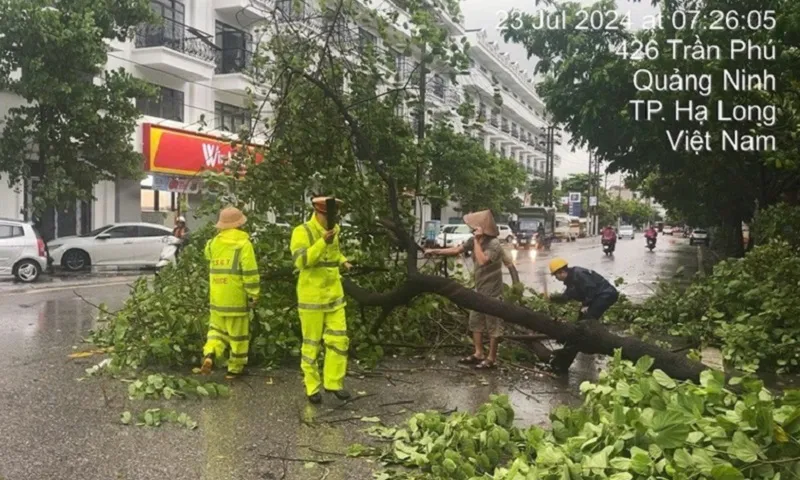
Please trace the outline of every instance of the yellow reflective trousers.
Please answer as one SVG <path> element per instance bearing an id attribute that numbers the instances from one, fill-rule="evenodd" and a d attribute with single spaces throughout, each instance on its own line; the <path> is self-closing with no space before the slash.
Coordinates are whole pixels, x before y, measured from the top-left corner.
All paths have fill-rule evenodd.
<path id="1" fill-rule="evenodd" d="M 342 390 L 347 367 L 349 340 L 347 336 L 345 310 L 341 308 L 330 312 L 308 311 L 299 310 L 303 340 L 301 351 L 301 364 L 307 396 L 318 392 L 322 383 L 326 390 L 335 391 Z M 323 379 L 321 383 L 320 375 L 317 363 L 320 350 L 323 340 L 325 348 Z"/>
<path id="2" fill-rule="evenodd" d="M 222 359 L 227 348 L 230 348 L 230 355 L 228 363 L 228 371 L 232 373 L 241 373 L 248 361 L 249 341 L 249 315 L 229 316 L 222 316 L 215 311 L 211 311 L 207 340 L 203 349 L 203 355 L 207 356 L 213 353 L 217 359 Z"/>
<path id="3" fill-rule="evenodd" d="M 319 392 L 321 386 L 328 390 L 335 391 L 342 390 L 347 367 L 349 341 L 346 330 L 345 303 L 339 268 L 348 261 L 340 252 L 338 235 L 340 227 L 336 226 L 334 239 L 330 245 L 324 241 L 325 228 L 319 223 L 315 215 L 309 221 L 296 227 L 293 231 L 290 246 L 295 266 L 299 273 L 297 288 L 298 307 L 303 337 L 303 344 L 301 350 L 301 364 L 307 396 Z M 326 351 L 324 362 L 323 379 L 321 380 L 317 363 L 320 350 L 323 345 L 323 339 Z"/>

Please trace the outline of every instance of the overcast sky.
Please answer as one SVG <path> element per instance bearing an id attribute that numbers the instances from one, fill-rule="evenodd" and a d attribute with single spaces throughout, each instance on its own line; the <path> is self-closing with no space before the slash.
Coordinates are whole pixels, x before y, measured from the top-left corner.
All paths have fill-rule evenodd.
<path id="1" fill-rule="evenodd" d="M 497 24 L 504 18 L 502 13 L 515 9 L 531 13 L 535 11 L 534 0 L 461 0 L 461 8 L 465 17 L 465 25 L 467 29 L 478 28 L 485 28 L 489 39 L 497 41 L 503 50 L 509 52 L 513 60 L 519 61 L 522 68 L 532 72 L 535 64 L 534 59 L 528 59 L 524 48 L 515 44 L 505 44 L 497 28 Z M 571 173 L 582 173 L 588 171 L 588 152 L 578 150 L 571 152 L 569 147 L 562 147 L 560 153 L 562 157 L 561 167 L 555 170 L 556 176 L 563 177 Z M 651 5 L 650 0 L 643 0 L 637 3 L 624 0 L 617 0 L 618 10 L 621 14 L 630 13 L 632 27 L 640 26 L 646 16 L 657 14 L 657 9 Z M 579 0 L 581 4 L 589 5 L 593 4 L 594 0 Z M 617 183 L 617 174 L 614 179 L 609 178 L 609 186 Z"/>

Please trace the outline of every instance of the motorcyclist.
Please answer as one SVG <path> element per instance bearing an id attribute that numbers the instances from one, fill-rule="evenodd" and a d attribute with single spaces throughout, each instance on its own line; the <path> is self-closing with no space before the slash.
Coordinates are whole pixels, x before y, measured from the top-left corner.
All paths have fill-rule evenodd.
<path id="1" fill-rule="evenodd" d="M 544 224 L 542 221 L 538 226 L 537 231 L 537 242 L 540 247 L 541 247 L 545 246 L 546 240 L 546 234 Z"/>
<path id="2" fill-rule="evenodd" d="M 172 235 L 180 240 L 180 242 L 177 246 L 175 254 L 175 258 L 177 259 L 187 241 L 190 231 L 186 225 L 186 221 L 185 217 L 181 215 L 176 218 L 174 227 Z"/>
<path id="3" fill-rule="evenodd" d="M 602 230 L 602 238 L 601 242 L 603 245 L 608 244 L 615 245 L 617 239 L 617 235 L 613 228 L 609 224 Z"/>
<path id="4" fill-rule="evenodd" d="M 656 229 L 651 225 L 652 226 L 649 226 L 645 233 L 645 237 L 649 242 L 651 239 L 654 245 L 656 243 L 657 233 Z"/>

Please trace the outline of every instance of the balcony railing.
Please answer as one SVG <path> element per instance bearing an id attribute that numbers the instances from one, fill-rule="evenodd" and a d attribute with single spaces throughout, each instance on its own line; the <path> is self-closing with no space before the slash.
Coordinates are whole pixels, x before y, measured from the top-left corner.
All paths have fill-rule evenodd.
<path id="1" fill-rule="evenodd" d="M 530 78 L 523 74 L 524 70 L 517 65 L 513 64 L 509 57 L 505 56 L 496 43 L 489 41 L 486 32 L 482 30 L 477 33 L 478 43 L 491 52 L 496 59 L 510 70 L 515 77 L 533 93 L 536 94 Z"/>
<path id="2" fill-rule="evenodd" d="M 214 44 L 212 36 L 204 32 L 169 19 L 163 19 L 163 23 L 159 25 L 143 24 L 138 26 L 136 30 L 135 44 L 136 48 L 159 47 L 165 47 L 211 63 L 215 62 L 218 48 Z"/>
<path id="3" fill-rule="evenodd" d="M 490 119 L 490 124 L 495 127 L 499 127 L 500 122 L 496 116 L 492 116 Z"/>
<path id="4" fill-rule="evenodd" d="M 252 65 L 252 59 L 253 53 L 243 48 L 230 48 L 228 49 L 219 49 L 216 53 L 216 66 L 215 73 L 219 74 L 242 73 Z"/>
<path id="5" fill-rule="evenodd" d="M 511 131 L 511 135 L 515 138 L 519 139 L 520 138 L 520 134 L 519 134 L 518 130 L 512 127 Z"/>
<path id="6" fill-rule="evenodd" d="M 501 130 L 506 133 L 509 133 L 510 131 L 510 126 L 506 123 L 504 122 L 501 127 Z"/>

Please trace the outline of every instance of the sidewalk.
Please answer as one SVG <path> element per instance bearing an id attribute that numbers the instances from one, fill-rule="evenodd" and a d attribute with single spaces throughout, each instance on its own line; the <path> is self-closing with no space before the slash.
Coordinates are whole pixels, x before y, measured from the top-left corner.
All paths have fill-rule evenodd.
<path id="1" fill-rule="evenodd" d="M 100 285 L 104 286 L 117 285 L 134 282 L 140 276 L 153 276 L 152 272 L 132 270 L 128 271 L 114 271 L 105 271 L 80 274 L 43 274 L 37 282 L 29 284 L 21 283 L 12 278 L 0 280 L 0 293 L 9 294 L 55 290 Z"/>

